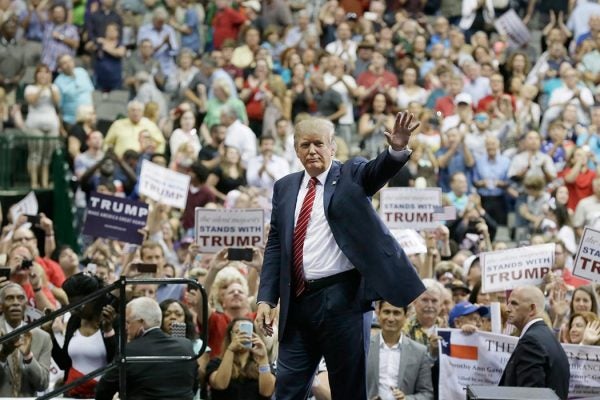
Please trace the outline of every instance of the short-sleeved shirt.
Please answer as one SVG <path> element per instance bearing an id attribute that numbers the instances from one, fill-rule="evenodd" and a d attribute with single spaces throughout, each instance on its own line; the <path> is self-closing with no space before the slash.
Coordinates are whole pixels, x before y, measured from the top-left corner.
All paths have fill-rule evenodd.
<path id="1" fill-rule="evenodd" d="M 573 226 L 583 228 L 584 226 L 588 226 L 595 229 L 600 229 L 600 200 L 596 195 L 592 195 L 581 200 L 576 207 L 575 212 L 573 219 Z"/>
<path id="2" fill-rule="evenodd" d="M 77 108 L 81 105 L 93 105 L 92 96 L 94 87 L 89 75 L 85 69 L 76 66 L 71 77 L 61 73 L 55 80 L 55 85 L 59 88 L 61 96 L 61 105 L 62 117 L 65 122 L 73 125 L 76 121 L 76 114 Z"/>
<path id="3" fill-rule="evenodd" d="M 319 113 L 323 116 L 328 117 L 338 111 L 343 102 L 340 94 L 334 90 L 329 89 L 321 94 L 316 94 L 315 98 L 317 102 L 317 106 Z"/>

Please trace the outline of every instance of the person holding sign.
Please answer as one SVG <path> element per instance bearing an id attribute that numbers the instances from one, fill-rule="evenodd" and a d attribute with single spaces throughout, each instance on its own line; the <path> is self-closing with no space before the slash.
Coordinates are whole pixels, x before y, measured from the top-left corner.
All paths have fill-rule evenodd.
<path id="1" fill-rule="evenodd" d="M 261 274 L 256 322 L 268 335 L 272 335 L 277 303 L 280 302 L 279 330 L 279 353 L 276 395 L 278 400 L 304 399 L 310 389 L 313 374 L 323 356 L 327 364 L 333 399 L 367 399 L 365 362 L 369 341 L 368 330 L 370 326 L 372 302 L 381 298 L 398 307 L 406 306 L 424 291 L 423 285 L 409 260 L 371 205 L 370 198 L 405 165 L 411 153 L 408 144 L 412 133 L 419 125 L 407 111 L 397 115 L 392 132 L 385 132 L 389 147 L 371 162 L 357 157 L 344 164 L 335 161 L 334 124 L 318 117 L 304 120 L 296 125 L 294 144 L 296 152 L 305 170 L 282 178 L 274 186 L 271 226 Z"/>
<path id="2" fill-rule="evenodd" d="M 568 395 L 570 372 L 569 362 L 563 348 L 543 319 L 545 304 L 545 299 L 541 290 L 534 286 L 521 286 L 512 291 L 507 305 L 508 322 L 512 324 L 521 332 L 519 341 L 506 366 L 498 386 L 539 387 L 552 388 L 561 399 L 566 399 Z"/>

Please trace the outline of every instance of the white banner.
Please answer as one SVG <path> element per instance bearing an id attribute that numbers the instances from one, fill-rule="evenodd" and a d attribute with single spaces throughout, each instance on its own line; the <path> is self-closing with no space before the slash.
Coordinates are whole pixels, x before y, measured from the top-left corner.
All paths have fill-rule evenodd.
<path id="1" fill-rule="evenodd" d="M 11 207 L 10 211 L 13 223 L 15 223 L 20 215 L 37 215 L 39 211 L 39 207 L 35 192 L 31 191 L 31 192 L 18 202 Z"/>
<path id="2" fill-rule="evenodd" d="M 195 211 L 195 228 L 196 242 L 200 247 L 202 252 L 213 253 L 218 251 L 224 247 L 230 247 L 239 248 L 255 246 L 262 247 L 264 244 L 264 211 L 261 209 L 207 209 L 198 207 Z"/>
<path id="3" fill-rule="evenodd" d="M 528 43 L 531 39 L 530 33 L 527 27 L 517 13 L 512 9 L 510 9 L 495 20 L 494 25 L 497 31 L 502 35 L 507 36 L 508 40 L 512 47 L 520 47 L 523 45 Z"/>
<path id="4" fill-rule="evenodd" d="M 402 248 L 406 255 L 421 254 L 427 253 L 427 249 L 425 239 L 416 231 L 412 229 L 395 229 L 390 231 L 391 232 Z"/>
<path id="5" fill-rule="evenodd" d="M 573 275 L 595 282 L 600 282 L 600 231 L 586 227 L 585 226 L 584 230 L 575 259 L 573 269 Z"/>
<path id="6" fill-rule="evenodd" d="M 442 192 L 440 188 L 426 188 L 422 189 L 401 187 L 403 188 L 386 188 L 380 191 L 380 208 L 379 213 L 381 218 L 389 229 L 434 229 L 441 223 L 434 218 L 434 216 L 441 206 L 442 196 Z"/>
<path id="7" fill-rule="evenodd" d="M 468 336 L 457 329 L 439 329 L 438 334 L 443 338 L 440 342 L 440 370 L 439 393 L 444 393 L 444 400 L 464 400 L 466 396 L 465 387 L 472 385 L 483 385 L 496 386 L 499 382 L 506 364 L 518 341 L 517 337 L 480 332 Z M 588 398 L 598 398 L 600 394 L 600 347 L 562 344 L 569 361 L 571 374 L 569 389 L 569 397 Z"/>
<path id="8" fill-rule="evenodd" d="M 187 201 L 188 190 L 190 181 L 190 176 L 162 167 L 147 160 L 143 160 L 139 182 L 139 193 L 148 197 L 153 200 L 169 206 L 184 209 Z"/>
<path id="9" fill-rule="evenodd" d="M 537 285 L 541 283 L 544 277 L 551 269 L 554 263 L 554 243 L 537 245 L 484 253 L 480 255 L 483 285 L 482 290 L 485 293 L 490 293 L 507 290 L 511 290 L 517 287 L 525 285 Z"/>

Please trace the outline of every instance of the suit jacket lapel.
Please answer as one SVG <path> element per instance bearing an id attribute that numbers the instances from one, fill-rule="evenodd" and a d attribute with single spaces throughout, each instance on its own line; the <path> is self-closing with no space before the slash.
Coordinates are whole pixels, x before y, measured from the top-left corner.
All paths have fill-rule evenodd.
<path id="1" fill-rule="evenodd" d="M 280 202 L 277 207 L 284 212 L 282 213 L 284 228 L 280 234 L 284 236 L 283 241 L 284 248 L 283 249 L 284 254 L 291 254 L 295 217 L 295 211 L 297 199 L 304 174 L 304 172 L 301 172 L 294 174 L 292 183 L 291 184 L 289 190 L 282 190 Z"/>
<path id="2" fill-rule="evenodd" d="M 326 216 L 328 216 L 328 211 L 331 200 L 334 193 L 337 182 L 338 182 L 341 170 L 341 164 L 337 161 L 333 161 L 324 186 L 324 211 Z"/>
<path id="3" fill-rule="evenodd" d="M 407 367 L 411 357 L 410 350 L 407 339 L 403 334 L 402 339 L 400 345 L 400 359 L 398 377 L 398 386 L 401 390 L 405 390 L 403 383 Z"/>

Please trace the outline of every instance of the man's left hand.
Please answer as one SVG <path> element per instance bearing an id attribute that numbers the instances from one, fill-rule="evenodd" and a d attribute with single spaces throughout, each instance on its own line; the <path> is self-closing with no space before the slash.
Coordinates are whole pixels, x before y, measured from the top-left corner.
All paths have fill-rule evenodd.
<path id="1" fill-rule="evenodd" d="M 420 122 L 413 123 L 414 116 L 407 111 L 405 112 L 401 112 L 397 114 L 392 132 L 384 131 L 388 142 L 392 149 L 398 151 L 406 149 L 412 134 L 419 126 Z"/>

